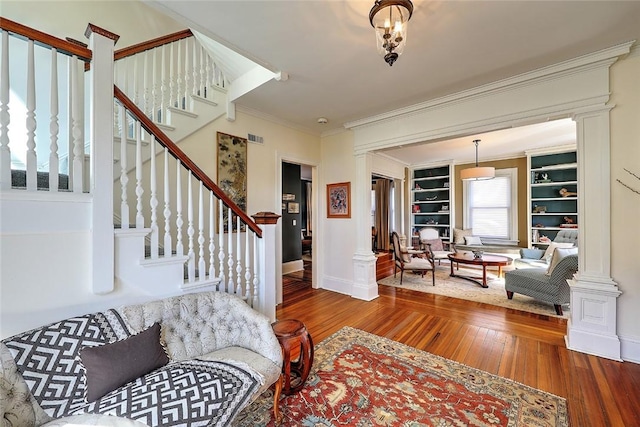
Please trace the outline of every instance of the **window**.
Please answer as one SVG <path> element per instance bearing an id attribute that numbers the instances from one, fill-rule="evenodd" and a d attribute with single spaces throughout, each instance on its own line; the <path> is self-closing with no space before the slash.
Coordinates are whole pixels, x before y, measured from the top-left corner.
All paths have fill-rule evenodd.
<path id="1" fill-rule="evenodd" d="M 463 190 L 464 204 L 464 228 L 473 228 L 473 234 L 488 239 L 494 239 L 509 243 L 517 243 L 517 168 L 496 170 L 496 177 L 490 180 L 470 181 L 465 181 Z"/>

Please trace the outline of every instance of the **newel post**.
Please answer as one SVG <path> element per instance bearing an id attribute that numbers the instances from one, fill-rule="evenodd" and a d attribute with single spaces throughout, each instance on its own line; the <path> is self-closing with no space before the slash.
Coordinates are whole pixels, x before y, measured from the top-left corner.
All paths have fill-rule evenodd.
<path id="1" fill-rule="evenodd" d="M 266 315 L 272 322 L 276 320 L 276 236 L 276 228 L 278 219 L 282 216 L 271 212 L 260 212 L 252 215 L 254 221 L 262 228 L 262 238 L 258 239 L 259 279 L 259 294 L 258 307 L 254 307 L 260 312 Z"/>
<path id="2" fill-rule="evenodd" d="M 113 223 L 113 147 L 114 63 L 114 46 L 119 36 L 89 23 L 84 35 L 89 39 L 89 47 L 92 51 L 92 60 L 89 75 L 90 154 L 90 191 L 93 195 L 92 214 L 92 291 L 96 294 L 105 294 L 114 290 L 115 260 L 114 248 L 115 242 Z"/>

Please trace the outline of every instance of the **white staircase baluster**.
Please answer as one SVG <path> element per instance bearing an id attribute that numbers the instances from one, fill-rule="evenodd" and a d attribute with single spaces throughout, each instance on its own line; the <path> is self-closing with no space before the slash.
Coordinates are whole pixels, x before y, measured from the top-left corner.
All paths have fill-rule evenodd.
<path id="1" fill-rule="evenodd" d="M 29 39 L 28 44 L 27 71 L 27 84 L 26 105 L 27 109 L 26 118 L 27 142 L 26 163 L 26 176 L 27 180 L 26 187 L 29 191 L 37 191 L 37 160 L 35 148 L 36 147 L 35 138 L 35 131 L 37 126 L 35 113 L 36 105 L 35 73 L 34 50 L 34 41 Z"/>
<path id="2" fill-rule="evenodd" d="M 239 297 L 243 297 L 242 284 L 242 272 L 241 253 L 242 255 L 241 246 L 241 232 L 240 234 L 241 226 L 240 218 L 238 215 L 236 218 L 236 259 L 237 257 L 236 266 L 236 271 L 237 275 L 236 282 L 236 293 Z"/>
<path id="3" fill-rule="evenodd" d="M 193 180 L 190 171 L 188 174 L 188 220 L 187 234 L 188 236 L 188 279 L 189 283 L 194 282 L 195 278 L 195 266 L 194 243 L 193 209 L 192 181 Z"/>
<path id="4" fill-rule="evenodd" d="M 222 200 L 218 199 L 218 205 L 219 227 L 218 229 L 219 237 L 218 253 L 220 281 L 219 285 L 221 290 L 225 292 L 227 291 L 224 271 L 225 269 L 224 261 L 225 257 L 224 246 L 224 206 Z"/>
<path id="5" fill-rule="evenodd" d="M 175 107 L 175 102 L 176 80 L 174 63 L 175 61 L 175 54 L 176 42 L 168 44 L 169 52 L 169 72 L 168 87 L 169 91 L 168 102 L 167 106 Z"/>
<path id="6" fill-rule="evenodd" d="M 58 143 L 58 134 L 59 132 L 58 117 L 59 108 L 58 89 L 57 51 L 54 47 L 51 51 L 51 82 L 50 105 L 50 143 L 49 166 L 49 191 L 54 192 L 58 192 L 59 182 L 59 166 Z"/>
<path id="7" fill-rule="evenodd" d="M 139 81 L 139 63 L 141 59 L 141 55 L 134 55 L 131 59 L 133 62 L 133 84 L 132 89 L 131 98 L 135 105 L 141 106 L 140 100 L 139 87 L 140 86 Z"/>
<path id="8" fill-rule="evenodd" d="M 127 163 L 127 134 L 126 130 L 127 126 L 126 121 L 126 114 L 125 107 L 121 105 L 118 109 L 119 110 L 120 136 L 120 173 L 121 195 L 121 205 L 120 209 L 121 227 L 123 229 L 129 229 L 129 209 L 127 197 L 128 178 Z"/>
<path id="9" fill-rule="evenodd" d="M 120 109 L 118 103 L 116 103 L 114 98 L 114 107 L 113 111 L 114 115 L 113 126 L 113 131 L 114 137 L 119 136 L 121 132 L 120 113 Z M 114 153 L 114 160 L 120 161 L 118 160 L 120 159 L 116 159 Z"/>
<path id="10" fill-rule="evenodd" d="M 172 254 L 172 247 L 171 226 L 170 221 L 171 217 L 170 202 L 169 170 L 169 153 L 166 147 L 164 149 L 164 171 L 163 175 L 164 187 L 164 208 L 163 212 L 164 218 L 164 257 L 170 257 Z"/>
<path id="11" fill-rule="evenodd" d="M 251 263 L 250 262 L 250 250 L 249 246 L 250 242 L 249 236 L 251 232 L 248 226 L 246 226 L 245 229 L 245 275 L 244 273 L 245 293 L 246 300 L 250 305 L 251 297 L 251 285 L 250 281 L 251 277 L 250 268 Z"/>
<path id="12" fill-rule="evenodd" d="M 9 102 L 10 96 L 9 48 L 9 36 L 7 31 L 2 31 L 2 54 L 0 72 L 0 175 L 0 189 L 5 190 L 11 188 L 11 154 L 9 146 L 9 141 L 8 130 L 10 122 Z"/>
<path id="13" fill-rule="evenodd" d="M 183 109 L 188 109 L 189 102 L 188 98 L 190 97 L 193 92 L 193 78 L 192 69 L 193 65 L 192 54 L 193 50 L 191 46 L 194 42 L 194 38 L 193 37 L 186 39 L 184 65 L 185 63 L 184 76 L 185 81 L 184 100 L 185 105 Z"/>
<path id="14" fill-rule="evenodd" d="M 157 259 L 159 255 L 159 238 L 158 234 L 157 211 L 158 202 L 157 195 L 157 181 L 156 158 L 156 144 L 155 137 L 151 134 L 150 149 L 150 197 L 151 217 L 150 226 L 151 230 L 150 241 L 150 252 L 151 259 Z"/>
<path id="15" fill-rule="evenodd" d="M 176 256 L 184 256 L 184 250 L 182 238 L 182 229 L 183 225 L 182 212 L 182 196 L 181 173 L 182 166 L 180 160 L 176 159 Z"/>
<path id="16" fill-rule="evenodd" d="M 160 116 L 158 121 L 161 123 L 167 124 L 166 117 L 166 113 L 168 105 L 169 105 L 168 100 L 169 94 L 168 90 L 167 73 L 167 46 L 166 44 L 154 49 L 156 50 L 160 49 L 160 57 L 161 63 L 159 64 L 160 70 Z"/>
<path id="17" fill-rule="evenodd" d="M 72 170 L 73 184 L 73 192 L 78 193 L 83 193 L 84 151 L 83 132 L 82 127 L 84 123 L 83 104 L 84 106 L 84 63 L 74 56 L 70 59 L 71 79 L 70 83 L 71 121 L 72 147 L 73 157 L 73 166 Z"/>
<path id="18" fill-rule="evenodd" d="M 215 235 L 214 231 L 215 223 L 214 217 L 215 207 L 215 200 L 213 192 L 209 190 L 209 248 L 209 279 L 212 279 L 216 277 L 215 270 L 215 241 L 214 239 Z"/>
<path id="19" fill-rule="evenodd" d="M 198 219 L 198 243 L 199 247 L 198 272 L 199 279 L 203 282 L 206 278 L 206 265 L 204 255 L 204 245 L 205 241 L 204 232 L 204 213 L 203 190 L 203 186 L 202 181 L 199 181 L 199 196 Z"/>
<path id="20" fill-rule="evenodd" d="M 192 56 L 192 82 L 193 86 L 192 90 L 193 90 L 192 94 L 197 96 L 199 87 L 198 76 L 198 57 L 199 59 L 198 52 L 198 44 L 194 37 Z"/>
<path id="21" fill-rule="evenodd" d="M 206 62 L 205 57 L 206 59 L 204 48 L 200 45 L 199 49 L 200 57 L 200 76 L 199 89 L 199 93 L 201 97 L 206 98 Z"/>
<path id="22" fill-rule="evenodd" d="M 231 208 L 227 208 L 228 230 L 228 255 L 227 259 L 228 269 L 228 293 L 234 293 L 235 288 L 233 280 L 234 276 L 233 239 L 233 224 L 232 217 L 233 213 Z"/>
<path id="23" fill-rule="evenodd" d="M 159 122 L 158 114 L 160 103 L 160 98 L 161 82 L 159 81 L 158 70 L 158 50 L 153 48 L 152 53 L 152 114 L 152 120 L 155 124 Z"/>
<path id="24" fill-rule="evenodd" d="M 144 190 L 142 184 L 143 173 L 142 166 L 142 130 L 140 121 L 136 121 L 135 124 L 136 152 L 136 188 L 135 192 L 137 201 L 136 206 L 136 228 L 144 228 L 143 203 L 142 197 L 144 193 Z"/>
<path id="25" fill-rule="evenodd" d="M 184 72 L 183 70 L 185 58 L 183 53 L 184 51 L 184 47 L 187 42 L 185 39 L 177 41 L 177 61 L 176 100 L 176 107 L 180 109 L 184 109 L 182 100 L 184 96 Z"/>
<path id="26" fill-rule="evenodd" d="M 143 76 L 142 81 L 144 93 L 144 103 L 143 110 L 152 121 L 153 119 L 153 110 L 151 88 L 152 81 L 149 77 L 151 70 L 150 62 L 152 53 L 149 51 L 144 51 L 144 57 Z"/>
<path id="27" fill-rule="evenodd" d="M 259 274 L 258 266 L 259 268 L 258 261 L 258 236 L 254 232 L 253 239 L 253 258 L 254 262 L 253 271 L 253 298 L 251 306 L 255 308 L 259 306 L 259 291 L 258 293 L 259 285 L 259 281 L 258 272 Z"/>

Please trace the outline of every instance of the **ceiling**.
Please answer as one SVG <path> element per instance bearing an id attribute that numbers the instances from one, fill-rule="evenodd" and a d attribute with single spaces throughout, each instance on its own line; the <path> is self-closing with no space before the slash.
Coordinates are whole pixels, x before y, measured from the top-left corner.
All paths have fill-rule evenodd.
<path id="1" fill-rule="evenodd" d="M 414 0 L 414 13 L 409 25 L 406 49 L 392 68 L 377 53 L 374 33 L 367 18 L 374 1 L 307 0 L 303 1 L 228 1 L 154 0 L 147 3 L 274 72 L 282 71 L 290 75 L 287 81 L 272 80 L 238 99 L 236 105 L 276 117 L 294 127 L 318 134 L 329 133 L 344 128 L 344 123 L 360 119 L 475 87 L 640 38 L 640 1 L 432 1 Z M 453 158 L 452 151 L 457 145 L 473 159 L 474 153 L 472 139 L 483 139 L 480 150 L 481 158 L 503 156 L 516 137 L 520 142 L 519 147 L 538 144 L 541 133 L 553 140 L 565 140 L 570 123 L 563 126 L 551 124 L 538 132 L 526 128 L 524 133 L 506 129 L 494 138 L 488 135 L 468 135 L 442 150 L 443 143 L 431 144 L 429 150 L 438 150 L 438 157 Z M 421 150 L 414 148 L 387 150 L 386 154 L 414 165 Z M 317 123 L 318 117 L 326 117 L 329 122 L 323 125 Z M 526 142 L 525 135 L 535 136 Z"/>

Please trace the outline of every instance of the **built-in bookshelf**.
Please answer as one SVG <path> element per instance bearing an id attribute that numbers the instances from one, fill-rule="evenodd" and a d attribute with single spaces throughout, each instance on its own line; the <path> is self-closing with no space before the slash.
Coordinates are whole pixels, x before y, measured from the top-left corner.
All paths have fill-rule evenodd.
<path id="1" fill-rule="evenodd" d="M 577 153 L 575 149 L 565 150 L 546 153 L 527 154 L 530 168 L 530 246 L 545 246 L 547 242 L 544 237 L 552 241 L 561 229 L 577 229 L 578 225 Z"/>
<path id="2" fill-rule="evenodd" d="M 418 234 L 420 228 L 429 227 L 438 229 L 442 240 L 448 240 L 452 234 L 453 192 L 452 165 L 447 164 L 433 167 L 421 167 L 412 170 L 411 191 L 411 231 L 414 236 Z"/>

